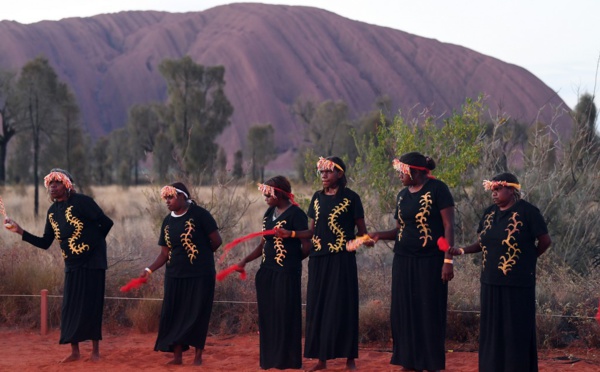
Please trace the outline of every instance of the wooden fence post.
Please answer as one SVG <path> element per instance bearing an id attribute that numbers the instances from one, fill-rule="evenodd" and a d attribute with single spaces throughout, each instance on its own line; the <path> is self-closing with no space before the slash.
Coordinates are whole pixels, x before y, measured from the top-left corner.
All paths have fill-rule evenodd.
<path id="1" fill-rule="evenodd" d="M 47 335 L 48 331 L 48 290 L 46 289 L 42 289 L 41 292 L 41 306 L 40 331 L 42 336 L 43 336 Z"/>

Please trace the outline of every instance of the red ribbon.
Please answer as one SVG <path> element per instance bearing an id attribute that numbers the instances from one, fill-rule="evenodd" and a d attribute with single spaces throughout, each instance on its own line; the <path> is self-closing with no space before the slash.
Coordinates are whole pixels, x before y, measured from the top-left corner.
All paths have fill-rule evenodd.
<path id="1" fill-rule="evenodd" d="M 258 232 L 251 233 L 245 236 L 236 239 L 229 243 L 224 247 L 224 251 L 219 260 L 219 262 L 222 262 L 226 254 L 235 246 L 245 241 L 249 240 L 258 236 L 262 236 L 273 235 L 275 234 L 275 229 L 270 229 L 272 230 L 266 230 Z"/>
<path id="2" fill-rule="evenodd" d="M 444 251 L 442 252 L 447 252 L 450 247 L 450 246 L 447 240 L 443 236 L 438 239 L 437 243 L 439 250 Z"/>
<path id="3" fill-rule="evenodd" d="M 223 280 L 229 275 L 234 272 L 239 270 L 240 267 L 236 264 L 234 264 L 225 269 L 221 270 L 220 272 L 216 274 L 216 278 L 218 282 Z M 243 268 L 240 272 L 240 279 L 245 280 L 247 276 L 246 272 Z"/>
<path id="4" fill-rule="evenodd" d="M 122 292 L 127 292 L 132 289 L 138 288 L 139 287 L 143 284 L 147 282 L 147 278 L 143 277 L 145 278 L 135 278 L 131 280 L 125 285 L 120 288 L 121 293 Z"/>

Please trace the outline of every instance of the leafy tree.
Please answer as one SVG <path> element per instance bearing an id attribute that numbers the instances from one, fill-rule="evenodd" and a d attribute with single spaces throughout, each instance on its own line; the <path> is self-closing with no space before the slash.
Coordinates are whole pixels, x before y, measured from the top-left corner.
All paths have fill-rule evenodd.
<path id="1" fill-rule="evenodd" d="M 18 124 L 21 119 L 17 116 L 22 113 L 19 106 L 19 102 L 16 89 L 16 74 L 13 72 L 0 70 L 0 121 L 1 125 L 0 142 L 0 185 L 4 184 L 6 180 L 6 162 L 7 148 L 10 141 L 18 132 Z"/>
<path id="2" fill-rule="evenodd" d="M 349 159 L 354 159 L 357 154 L 356 146 L 352 134 L 355 130 L 356 123 L 352 122 L 349 118 L 349 109 L 347 105 L 344 101 L 338 101 L 336 102 L 329 100 L 324 101 L 319 104 L 300 98 L 292 105 L 291 109 L 295 116 L 299 118 L 304 125 L 304 140 L 301 146 L 298 167 L 298 171 L 300 175 L 304 175 L 307 171 L 306 159 L 312 158 L 311 154 L 318 154 L 324 157 L 333 155 Z"/>
<path id="3" fill-rule="evenodd" d="M 43 142 L 49 138 L 56 123 L 57 117 L 57 110 L 59 103 L 59 82 L 56 74 L 46 58 L 42 57 L 38 57 L 27 63 L 22 69 L 17 85 L 19 92 L 19 97 L 24 110 L 23 126 L 28 133 L 31 143 L 33 163 L 34 203 L 34 213 L 37 217 L 39 211 L 39 159 Z"/>
<path id="4" fill-rule="evenodd" d="M 215 159 L 218 148 L 214 141 L 230 123 L 229 119 L 233 112 L 233 108 L 224 92 L 225 83 L 224 78 L 225 70 L 223 66 L 212 66 L 206 67 L 195 63 L 188 55 L 178 60 L 164 60 L 159 66 L 159 70 L 166 81 L 168 90 L 167 109 L 166 118 L 170 128 L 171 140 L 174 146 L 180 169 L 186 174 L 202 180 L 212 174 Z M 202 172 L 206 172 L 207 176 L 203 177 Z"/>
<path id="5" fill-rule="evenodd" d="M 240 179 L 244 176 L 243 167 L 243 153 L 240 149 L 234 153 L 234 161 L 232 175 L 235 179 Z"/>
<path id="6" fill-rule="evenodd" d="M 129 109 L 127 126 L 127 130 L 132 159 L 133 160 L 134 182 L 135 186 L 139 184 L 139 167 L 140 161 L 146 160 L 146 155 L 154 150 L 156 134 L 160 132 L 164 125 L 161 115 L 162 105 L 158 104 L 150 104 L 148 105 L 135 105 Z"/>
<path id="7" fill-rule="evenodd" d="M 57 87 L 55 120 L 53 129 L 48 135 L 48 141 L 46 146 L 41 150 L 42 154 L 40 165 L 42 169 L 50 169 L 56 167 L 67 169 L 73 174 L 77 183 L 80 188 L 85 188 L 90 182 L 87 153 L 90 140 L 85 134 L 80 119 L 80 111 L 74 96 L 66 84 L 59 82 Z"/>
<path id="8" fill-rule="evenodd" d="M 112 179 L 117 183 L 124 186 L 129 186 L 131 183 L 131 172 L 134 162 L 131 148 L 129 146 L 129 142 L 127 134 L 127 128 L 119 128 L 108 135 L 107 163 L 112 171 Z"/>
<path id="9" fill-rule="evenodd" d="M 101 137 L 97 141 L 93 147 L 91 167 L 92 171 L 92 181 L 97 184 L 104 185 L 108 184 L 112 182 L 112 178 L 110 174 L 110 165 L 108 162 L 109 157 L 108 153 L 109 139 L 106 137 Z"/>
<path id="10" fill-rule="evenodd" d="M 248 151 L 251 162 L 251 173 L 253 181 L 264 181 L 264 169 L 267 163 L 276 157 L 276 153 L 274 135 L 274 129 L 271 124 L 267 124 L 263 125 L 257 125 L 250 127 L 248 134 Z"/>
<path id="11" fill-rule="evenodd" d="M 418 151 L 435 159 L 437 164 L 435 174 L 452 188 L 458 185 L 468 185 L 465 178 L 472 167 L 479 163 L 482 152 L 482 137 L 484 126 L 482 117 L 484 110 L 482 96 L 477 101 L 467 100 L 460 113 L 455 111 L 450 117 L 443 120 L 441 125 L 437 125 L 436 118 L 426 113 L 411 119 L 409 115 L 398 114 L 391 124 L 387 124 L 385 116 L 381 115 L 381 123 L 375 134 L 357 139 L 359 152 L 354 173 L 364 194 L 374 196 L 373 200 L 379 200 L 379 208 L 385 213 L 391 212 L 394 207 L 395 195 L 401 184 L 391 166 L 392 159 L 410 151 Z M 396 185 L 398 187 L 390 187 L 390 180 Z"/>
<path id="12" fill-rule="evenodd" d="M 159 132 L 155 138 L 155 142 L 153 152 L 153 165 L 154 171 L 158 178 L 160 182 L 165 182 L 169 171 L 169 167 L 172 162 L 173 145 L 169 137 L 163 132 Z"/>

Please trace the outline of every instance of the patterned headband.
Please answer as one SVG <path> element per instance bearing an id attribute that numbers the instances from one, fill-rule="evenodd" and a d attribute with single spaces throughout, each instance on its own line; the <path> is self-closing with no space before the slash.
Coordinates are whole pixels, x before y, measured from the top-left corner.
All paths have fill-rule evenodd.
<path id="1" fill-rule="evenodd" d="M 50 184 L 52 181 L 56 181 L 60 182 L 69 190 L 73 190 L 73 185 L 71 181 L 67 175 L 63 173 L 55 171 L 53 171 L 44 177 L 44 185 L 46 189 L 48 189 Z"/>
<path id="2" fill-rule="evenodd" d="M 408 175 L 412 180 L 412 175 L 410 169 L 415 169 L 428 172 L 427 173 L 427 177 L 431 178 L 435 178 L 430 174 L 430 170 L 428 168 L 411 165 L 401 162 L 399 159 L 395 158 L 392 162 L 393 168 L 400 173 Z"/>
<path id="3" fill-rule="evenodd" d="M 317 163 L 317 168 L 319 171 L 326 170 L 333 171 L 337 167 L 340 171 L 344 172 L 343 168 L 338 164 L 328 159 L 322 158 L 324 157 L 319 157 L 319 159 Z"/>
<path id="4" fill-rule="evenodd" d="M 181 193 L 182 194 L 187 198 L 185 199 L 189 199 L 189 195 L 185 192 L 172 186 L 169 185 L 165 186 L 161 189 L 161 198 L 163 199 L 167 199 L 167 197 L 176 197 L 177 193 Z"/>
<path id="5" fill-rule="evenodd" d="M 276 199 L 275 191 L 277 191 L 281 192 L 287 196 L 292 204 L 298 207 L 298 203 L 294 201 L 294 194 L 286 192 L 286 191 L 280 189 L 269 185 L 258 183 L 258 190 L 262 192 L 263 194 L 268 195 Z"/>
<path id="6" fill-rule="evenodd" d="M 483 186 L 485 190 L 490 191 L 494 189 L 494 188 L 498 186 L 507 187 L 513 187 L 518 190 L 521 190 L 521 185 L 517 183 L 513 183 L 505 181 L 496 181 L 484 180 L 483 182 Z"/>

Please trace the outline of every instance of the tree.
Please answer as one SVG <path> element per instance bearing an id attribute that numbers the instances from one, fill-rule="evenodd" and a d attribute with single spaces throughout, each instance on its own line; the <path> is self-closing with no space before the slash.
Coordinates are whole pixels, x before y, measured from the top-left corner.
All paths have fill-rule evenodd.
<path id="1" fill-rule="evenodd" d="M 306 159 L 311 159 L 313 154 L 317 154 L 324 157 L 334 155 L 344 158 L 354 159 L 357 155 L 357 151 L 354 139 L 352 135 L 355 130 L 356 123 L 352 122 L 349 118 L 349 109 L 347 105 L 344 101 L 338 101 L 326 100 L 319 104 L 306 100 L 300 98 L 292 105 L 291 110 L 305 125 L 304 140 L 301 146 L 298 167 L 298 172 L 303 178 L 306 171 Z"/>
<path id="2" fill-rule="evenodd" d="M 106 137 L 100 137 L 95 144 L 92 151 L 93 155 L 91 159 L 92 179 L 94 183 L 102 185 L 109 184 L 112 180 L 110 173 L 110 166 L 108 163 L 109 156 L 108 155 L 108 151 L 109 139 Z"/>
<path id="3" fill-rule="evenodd" d="M 164 126 L 160 113 L 164 106 L 155 103 L 147 105 L 135 105 L 130 108 L 128 116 L 127 130 L 134 170 L 134 184 L 139 185 L 139 163 L 146 159 L 146 155 L 154 150 L 156 136 Z"/>
<path id="4" fill-rule="evenodd" d="M 253 181 L 264 181 L 264 169 L 267 163 L 276 157 L 276 153 L 274 137 L 274 129 L 271 124 L 267 124 L 263 125 L 257 125 L 250 127 L 248 134 L 248 151 L 251 161 L 252 177 Z"/>
<path id="5" fill-rule="evenodd" d="M 234 161 L 232 175 L 235 179 L 240 179 L 244 176 L 243 167 L 243 153 L 240 149 L 234 153 Z"/>
<path id="6" fill-rule="evenodd" d="M 578 133 L 574 136 L 578 138 L 576 148 L 579 149 L 584 149 L 585 153 L 590 153 L 595 156 L 599 149 L 600 140 L 596 131 L 597 108 L 594 102 L 594 97 L 588 93 L 584 93 L 580 98 L 573 113 L 576 129 Z"/>
<path id="7" fill-rule="evenodd" d="M 56 108 L 55 119 L 52 130 L 48 132 L 48 140 L 46 145 L 41 150 L 40 168 L 45 169 L 49 169 L 57 167 L 69 170 L 74 176 L 77 183 L 80 188 L 84 188 L 90 184 L 87 150 L 89 147 L 90 139 L 85 135 L 82 124 L 80 120 L 80 110 L 77 104 L 76 98 L 65 83 L 59 82 L 57 86 L 56 98 Z"/>
<path id="8" fill-rule="evenodd" d="M 0 120 L 1 124 L 0 143 L 0 185 L 4 184 L 6 180 L 6 162 L 7 148 L 10 141 L 18 132 L 19 114 L 21 113 L 15 85 L 16 83 L 16 73 L 9 71 L 0 71 Z"/>
<path id="9" fill-rule="evenodd" d="M 166 80 L 168 91 L 167 107 L 168 111 L 166 117 L 170 128 L 171 140 L 174 146 L 181 171 L 189 176 L 204 180 L 203 173 L 211 176 L 218 147 L 215 143 L 216 138 L 230 123 L 229 119 L 233 112 L 233 108 L 224 92 L 224 78 L 225 70 L 223 66 L 212 66 L 206 67 L 195 63 L 188 55 L 178 60 L 164 60 L 159 66 L 160 73 Z"/>
<path id="10" fill-rule="evenodd" d="M 56 74 L 46 58 L 42 57 L 38 57 L 29 62 L 22 68 L 20 77 L 17 83 L 19 94 L 19 98 L 22 103 L 24 111 L 24 129 L 28 131 L 30 137 L 33 162 L 34 204 L 34 213 L 37 217 L 39 213 L 39 160 L 42 142 L 50 136 L 56 122 L 57 108 L 59 103 L 58 96 L 59 82 Z"/>

